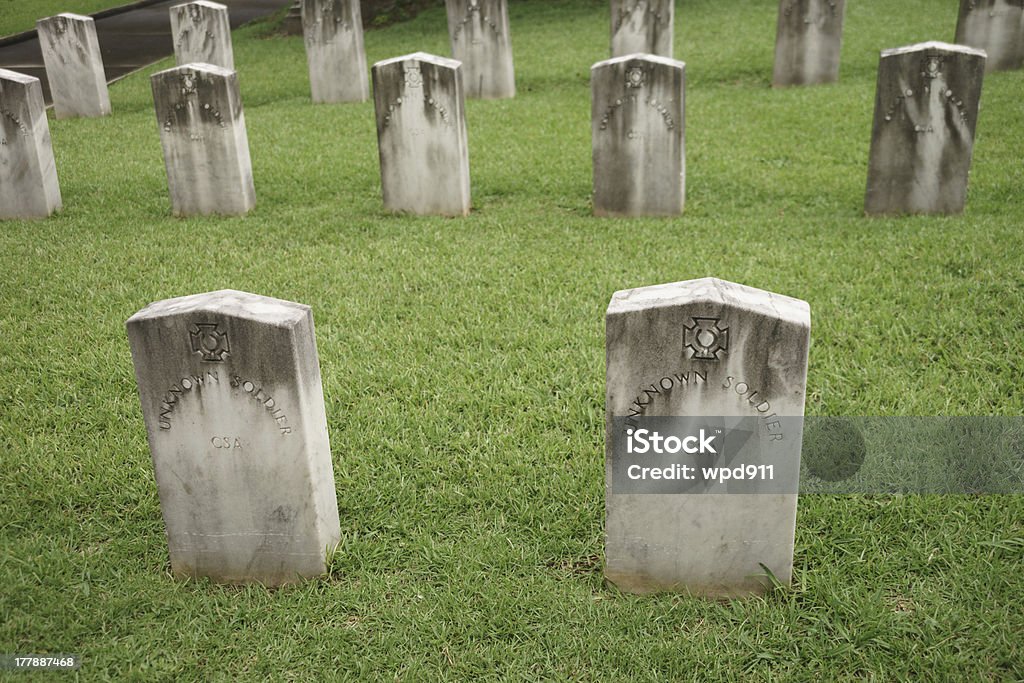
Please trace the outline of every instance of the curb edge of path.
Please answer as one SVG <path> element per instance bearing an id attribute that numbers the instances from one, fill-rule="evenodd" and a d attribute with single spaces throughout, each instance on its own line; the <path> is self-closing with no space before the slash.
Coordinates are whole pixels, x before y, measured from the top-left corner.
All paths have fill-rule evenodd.
<path id="1" fill-rule="evenodd" d="M 116 15 L 165 1 L 166 0 L 137 0 L 134 2 L 106 9 L 90 15 L 94 20 Z M 36 29 L 31 29 L 23 32 L 0 37 L 0 47 L 3 47 L 37 38 L 37 33 Z"/>

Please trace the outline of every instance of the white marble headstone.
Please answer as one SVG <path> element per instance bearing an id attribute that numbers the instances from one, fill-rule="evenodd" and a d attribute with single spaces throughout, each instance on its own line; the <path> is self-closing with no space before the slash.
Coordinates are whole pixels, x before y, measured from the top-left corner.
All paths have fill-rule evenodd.
<path id="1" fill-rule="evenodd" d="M 1020 69 L 1024 64 L 1024 2 L 1020 0 L 961 0 L 955 37 L 955 43 L 984 50 L 987 54 L 986 71 L 992 71 Z"/>
<path id="2" fill-rule="evenodd" d="M 808 85 L 834 82 L 838 80 L 845 8 L 845 0 L 780 0 L 778 16 L 773 79 L 773 86 Z"/>
<path id="3" fill-rule="evenodd" d="M 810 327 L 809 306 L 803 301 L 713 278 L 708 278 L 615 292 L 608 308 L 606 319 L 606 578 L 624 592 L 684 591 L 708 597 L 734 597 L 762 591 L 769 584 L 762 564 L 781 582 L 789 583 L 792 570 L 797 494 L 795 482 L 777 492 L 754 492 L 762 489 L 762 483 L 748 485 L 739 492 L 619 493 L 612 475 L 616 468 L 615 431 L 636 420 L 670 416 L 745 418 L 758 426 L 747 433 L 767 461 L 788 465 L 798 481 Z"/>
<path id="4" fill-rule="evenodd" d="M 962 0 L 956 22 L 956 35 L 955 42 L 960 45 L 969 45 L 985 51 L 988 58 L 985 62 L 985 71 L 1004 71 L 1024 67 L 1024 3 L 1020 0 Z"/>
<path id="5" fill-rule="evenodd" d="M 111 114 L 111 108 L 105 74 L 94 22 L 91 17 L 70 13 L 63 13 L 58 15 L 38 20 L 36 24 L 55 113 L 58 119 L 81 117 L 97 117 Z"/>
<path id="6" fill-rule="evenodd" d="M 986 61 L 985 53 L 981 50 L 938 42 L 928 42 L 882 52 L 879 65 L 865 204 L 867 214 L 946 214 L 963 212 Z"/>
<path id="7" fill-rule="evenodd" d="M 671 58 L 673 53 L 674 0 L 611 0 L 611 58 L 637 53 L 646 53 Z"/>
<path id="8" fill-rule="evenodd" d="M 0 69 L 0 219 L 43 218 L 61 208 L 62 202 L 41 86 L 39 79 L 9 70 Z"/>
<path id="9" fill-rule="evenodd" d="M 312 314 L 309 306 L 232 290 L 226 290 L 154 302 L 127 320 L 127 329 L 166 530 L 172 569 L 178 576 L 207 577 L 219 583 L 257 582 L 274 586 L 325 573 L 327 553 L 340 539 L 339 517 Z"/>
<path id="10" fill-rule="evenodd" d="M 180 216 L 215 214 L 234 215 L 247 213 L 255 204 L 255 192 L 244 117 L 236 72 L 208 64 L 189 64 L 156 73 L 150 78 L 164 157 L 173 214 Z"/>
<path id="11" fill-rule="evenodd" d="M 594 214 L 601 216 L 668 216 L 681 214 L 685 199 L 685 63 L 667 58 L 637 54 L 598 62 L 591 69 Z"/>
<path id="12" fill-rule="evenodd" d="M 225 5 L 204 0 L 195 1 L 170 7 L 170 17 L 176 64 L 207 63 L 234 71 L 233 51 L 230 28 L 228 9 Z"/>
<path id="13" fill-rule="evenodd" d="M 360 4 L 359 0 L 302 0 L 301 9 L 303 31 L 313 102 L 320 103 L 363 102 L 369 97 L 369 89 Z"/>
<path id="14" fill-rule="evenodd" d="M 515 95 L 514 71 L 507 4 L 507 0 L 446 0 L 449 35 L 453 57 L 462 63 L 465 97 L 490 99 L 511 98 Z"/>
<path id="15" fill-rule="evenodd" d="M 468 215 L 470 208 L 470 184 L 468 147 L 461 65 L 458 61 L 421 52 L 378 62 L 372 69 L 384 207 L 393 211 L 454 216 Z"/>

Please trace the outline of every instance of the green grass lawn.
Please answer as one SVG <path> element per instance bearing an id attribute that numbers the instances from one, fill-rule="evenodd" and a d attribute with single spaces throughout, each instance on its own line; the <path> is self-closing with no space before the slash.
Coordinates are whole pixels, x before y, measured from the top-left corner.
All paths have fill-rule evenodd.
<path id="1" fill-rule="evenodd" d="M 755 599 L 713 603 L 675 595 L 632 598 L 602 584 L 604 311 L 614 290 L 712 275 L 805 299 L 813 312 L 807 411 L 819 415 L 1019 415 L 1024 409 L 1021 357 L 1024 350 L 1024 71 L 986 76 L 967 210 L 963 216 L 866 219 L 862 208 L 878 52 L 883 48 L 954 36 L 956 5 L 944 0 L 863 0 L 849 3 L 839 85 L 770 90 L 776 6 L 774 0 L 688 0 L 677 9 L 675 55 L 687 62 L 687 208 L 680 219 L 612 220 L 591 217 L 589 66 L 608 55 L 608 4 L 595 0 L 536 0 L 510 4 L 519 93 L 513 101 L 467 102 L 474 209 L 466 220 L 393 216 L 382 209 L 372 104 L 312 106 L 302 43 L 253 25 L 234 34 L 258 198 L 257 208 L 244 218 L 173 219 L 148 76 L 170 60 L 111 86 L 113 117 L 50 122 L 65 209 L 49 221 L 0 223 L 0 652 L 80 652 L 84 679 L 277 679 L 836 680 L 1019 680 L 1024 678 L 1024 499 L 1020 496 L 802 496 L 798 508 L 794 587 Z M 276 591 L 173 580 L 124 326 L 125 319 L 152 300 L 232 287 L 309 304 L 314 309 L 343 534 L 329 578 Z M 448 54 L 443 8 L 366 36 L 370 62 L 418 50 Z"/>
<path id="2" fill-rule="evenodd" d="M 0 0 L 0 37 L 34 29 L 36 20 L 66 12 L 88 15 L 113 7 L 129 4 L 130 0 Z"/>

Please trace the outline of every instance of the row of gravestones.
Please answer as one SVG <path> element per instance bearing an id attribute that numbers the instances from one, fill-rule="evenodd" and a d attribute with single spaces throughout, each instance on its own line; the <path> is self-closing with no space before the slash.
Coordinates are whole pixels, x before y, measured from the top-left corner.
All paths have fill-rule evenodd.
<path id="1" fill-rule="evenodd" d="M 301 7 L 313 102 L 364 101 L 368 96 L 360 3 L 356 0 L 302 0 Z M 36 22 L 58 118 L 107 115 L 111 111 L 95 29 L 89 16 L 63 14 Z M 445 0 L 453 57 L 463 63 L 466 96 L 489 98 L 513 97 L 515 90 L 507 0 Z M 837 80 L 846 0 L 780 0 L 773 77 L 774 85 L 826 83 Z M 987 70 L 1020 68 L 1024 63 L 1024 5 L 1008 0 L 961 0 L 955 42 L 987 51 Z M 227 7 L 207 0 L 199 0 L 170 7 L 171 30 L 177 64 L 207 63 L 233 70 L 234 66 Z M 672 58 L 674 6 L 673 0 L 611 0 L 611 57 L 641 53 Z"/>
<path id="2" fill-rule="evenodd" d="M 38 218 L 48 216 L 61 208 L 62 202 L 40 80 L 10 70 L 0 69 L 0 218 Z M 36 24 L 56 118 L 100 117 L 111 114 L 109 95 L 94 21 L 91 17 L 70 13 L 39 19 Z M 205 0 L 170 7 L 171 32 L 177 64 L 200 63 L 215 65 L 225 73 L 233 73 L 234 63 L 227 10 L 225 6 Z M 169 183 L 173 197 L 178 174 L 169 174 Z M 228 204 L 237 204 L 237 198 L 231 197 Z M 240 114 L 240 100 L 236 97 L 236 107 Z M 250 190 L 251 201 L 256 195 Z"/>
<path id="3" fill-rule="evenodd" d="M 300 5 L 314 102 L 364 101 L 367 95 L 360 6 L 357 0 L 301 0 Z M 837 81 L 846 0 L 779 0 L 773 80 L 775 86 L 827 83 Z M 445 0 L 452 56 L 463 63 L 466 97 L 507 98 L 515 95 L 514 71 L 506 0 Z M 1024 6 L 1017 0 L 961 0 L 954 42 L 987 51 L 989 70 L 1017 69 L 1024 65 Z M 611 58 L 639 53 L 673 58 L 675 0 L 610 0 L 611 32 Z"/>
<path id="4" fill-rule="evenodd" d="M 446 0 L 449 33 L 456 62 L 420 53 L 378 63 L 373 69 L 383 200 L 388 209 L 426 214 L 466 215 L 470 207 L 470 184 L 463 97 L 513 97 L 515 89 L 506 0 Z M 672 60 L 674 0 L 611 0 L 611 59 L 592 66 L 592 144 L 594 213 L 607 216 L 679 215 L 685 204 L 685 63 Z M 868 214 L 953 213 L 963 211 L 986 57 L 982 50 L 933 42 L 881 53 L 865 206 Z M 314 101 L 363 101 L 367 96 L 359 3 L 351 0 L 302 0 L 301 9 Z M 773 81 L 776 86 L 832 82 L 838 78 L 845 0 L 780 0 Z M 961 0 L 956 40 L 993 51 L 988 68 L 1019 68 L 1024 60 L 1024 8 L 1003 0 Z M 319 84 L 351 83 L 347 92 L 333 91 Z"/>
<path id="5" fill-rule="evenodd" d="M 341 536 L 312 318 L 309 307 L 237 292 L 219 292 L 155 303 L 128 320 L 128 330 L 174 572 L 228 582 L 255 581 L 275 585 L 325 572 L 326 553 Z M 637 487 L 617 445 L 647 418 L 686 416 L 752 417 L 763 460 L 792 465 L 800 460 L 801 425 L 785 419 L 803 415 L 810 313 L 803 301 L 712 279 L 617 292 L 609 306 L 606 322 L 606 577 L 621 588 L 635 593 L 677 588 L 704 595 L 739 595 L 763 589 L 765 572 L 786 583 L 791 575 L 797 487 L 772 487 L 770 493 L 750 485 L 705 493 Z M 393 169 L 392 191 L 419 186 L 425 174 L 450 173 L 466 160 L 461 67 L 454 61 L 415 54 L 374 66 L 383 176 L 388 144 L 394 160 L 414 148 L 428 151 Z M 251 172 L 235 72 L 224 67 L 191 64 L 153 76 L 172 197 L 198 192 L 174 186 L 176 175 L 184 182 L 210 170 L 244 179 L 234 191 L 251 203 Z M 666 144 L 680 163 L 665 172 L 669 186 L 682 177 L 683 65 L 670 59 L 638 54 L 594 65 L 595 134 L 618 131 L 617 139 L 602 146 L 601 165 L 620 165 L 624 176 L 640 175 Z M 948 152 L 943 144 L 917 145 L 917 140 L 934 132 L 934 103 L 973 132 L 984 62 L 984 54 L 938 43 L 883 53 L 874 139 L 881 139 L 889 122 L 902 118 L 915 124 L 914 135 L 895 133 L 887 144 L 934 161 Z M 4 91 L 4 146 L 11 135 L 31 138 L 41 165 L 54 163 L 42 158 L 45 119 L 37 80 L 5 79 L 20 100 Z M 647 467 L 653 479 L 672 479 L 679 470 Z M 468 208 L 468 169 L 456 174 Z M 5 104 L 23 101 L 39 105 L 26 114 Z M 615 149 L 633 146 L 646 151 L 616 157 Z M 658 132 L 668 131 L 679 145 L 665 143 Z M 88 40 L 72 29 L 81 53 Z M 223 186 L 211 197 L 225 201 Z M 595 141 L 595 187 L 599 155 Z"/>
<path id="6" fill-rule="evenodd" d="M 388 209 L 423 214 L 466 215 L 470 207 L 470 182 L 464 96 L 505 97 L 515 94 L 506 0 L 447 0 L 452 51 L 465 62 L 418 53 L 377 63 L 373 69 L 383 200 Z M 685 203 L 685 64 L 653 53 L 671 53 L 673 2 L 626 4 L 612 0 L 612 52 L 646 47 L 646 51 L 600 62 L 592 68 L 593 199 L 595 215 L 679 215 Z M 953 213 L 963 211 L 986 57 L 980 50 L 940 43 L 926 43 L 881 53 L 865 206 L 868 214 Z M 256 204 L 251 165 L 225 6 L 201 0 L 170 8 L 177 67 L 152 76 L 173 214 L 245 213 Z M 40 88 L 36 79 L 0 70 L 3 181 L 0 185 L 0 218 L 46 217 L 62 205 Z M 316 102 L 361 101 L 368 96 L 359 3 L 353 0 L 303 0 L 302 13 L 312 93 Z M 57 117 L 103 115 L 111 111 L 93 21 L 88 18 L 66 13 L 37 22 Z M 842 0 L 797 2 L 780 3 L 775 76 L 777 85 L 836 80 L 844 5 Z M 997 46 L 1000 68 L 1019 63 L 1006 55 L 1024 51 L 1024 20 L 1001 6 L 985 13 L 980 3 L 963 0 L 958 31 Z"/>
<path id="7" fill-rule="evenodd" d="M 363 102 L 369 97 L 360 3 L 356 0 L 302 0 L 300 8 L 313 103 Z M 506 0 L 446 0 L 449 32 L 453 57 L 462 63 L 465 93 L 466 97 L 491 99 L 515 97 L 515 85 L 508 16 Z"/>
<path id="8" fill-rule="evenodd" d="M 786 584 L 791 578 L 810 326 L 809 306 L 804 301 L 712 278 L 615 292 L 606 314 L 606 505 L 605 576 L 621 590 L 640 593 L 674 589 L 707 596 L 740 596 L 765 590 L 769 575 Z M 311 309 L 305 305 L 227 290 L 154 302 L 127 320 L 127 329 L 174 574 L 185 577 L 205 577 L 217 582 L 279 585 L 323 574 L 341 533 L 325 407 Z M 642 436 L 641 427 L 663 424 L 666 415 L 708 419 L 743 436 L 743 452 L 757 457 L 740 463 L 721 428 L 678 438 L 686 454 L 700 450 L 703 466 L 728 465 L 731 481 L 692 475 L 672 457 L 633 456 L 623 440 Z M 753 477 L 749 467 L 777 467 L 774 477 Z"/>
<path id="9" fill-rule="evenodd" d="M 781 86 L 828 83 L 838 80 L 845 5 L 845 0 L 780 0 L 772 85 Z M 1024 5 L 1018 0 L 961 0 L 954 40 L 957 44 L 984 50 L 988 54 L 987 71 L 1017 69 L 1024 66 Z"/>

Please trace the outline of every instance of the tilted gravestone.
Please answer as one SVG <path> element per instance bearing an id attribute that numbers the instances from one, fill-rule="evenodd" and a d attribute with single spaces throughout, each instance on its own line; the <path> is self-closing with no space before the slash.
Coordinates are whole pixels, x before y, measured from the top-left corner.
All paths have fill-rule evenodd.
<path id="1" fill-rule="evenodd" d="M 340 539 L 339 517 L 312 314 L 308 306 L 237 291 L 226 290 L 154 302 L 127 320 L 127 329 L 166 530 L 172 569 L 177 576 L 207 577 L 221 583 L 257 582 L 274 586 L 325 573 L 326 555 Z"/>
<path id="2" fill-rule="evenodd" d="M 416 53 L 378 62 L 372 69 L 383 199 L 385 207 L 393 211 L 454 216 L 468 215 L 470 208 L 470 183 L 467 135 L 461 66 L 458 61 L 422 53 Z"/>
<path id="3" fill-rule="evenodd" d="M 955 37 L 955 43 L 985 50 L 987 55 L 986 70 L 990 71 L 1020 69 L 1024 64 L 1024 0 L 961 0 Z"/>
<path id="4" fill-rule="evenodd" d="M 105 74 L 94 22 L 91 17 L 68 13 L 38 20 L 36 24 L 55 113 L 58 119 L 81 117 L 97 117 L 111 114 L 111 108 Z"/>
<path id="5" fill-rule="evenodd" d="M 205 0 L 196 0 L 188 3 L 171 6 L 170 11 L 171 28 L 176 62 L 178 66 L 193 63 L 206 63 L 234 70 L 233 52 L 228 10 L 225 5 Z"/>
<path id="6" fill-rule="evenodd" d="M 62 202 L 41 86 L 38 78 L 0 68 L 0 219 L 43 218 L 61 208 Z"/>
<path id="7" fill-rule="evenodd" d="M 778 16 L 773 79 L 773 86 L 808 85 L 834 82 L 838 80 L 845 5 L 845 0 L 780 0 Z"/>
<path id="8" fill-rule="evenodd" d="M 301 6 L 302 24 L 313 102 L 320 103 L 363 102 L 369 97 L 369 89 L 360 4 L 358 0 L 303 0 Z"/>
<path id="9" fill-rule="evenodd" d="M 164 157 L 173 214 L 180 216 L 215 214 L 234 215 L 247 213 L 255 204 L 255 192 L 244 117 L 236 72 L 209 64 L 189 64 L 156 73 L 150 78 Z"/>
<path id="10" fill-rule="evenodd" d="M 448 27 L 453 57 L 462 63 L 464 85 L 466 97 L 491 99 L 512 98 L 515 94 L 515 82 L 507 4 L 507 0 L 446 0 Z"/>
<path id="11" fill-rule="evenodd" d="M 865 204 L 867 214 L 945 214 L 963 212 L 986 61 L 985 52 L 968 47 L 938 42 L 930 42 L 882 51 L 879 65 Z"/>
<path id="12" fill-rule="evenodd" d="M 671 58 L 673 53 L 674 0 L 611 0 L 611 58 L 638 53 L 646 53 Z"/>
<path id="13" fill-rule="evenodd" d="M 667 58 L 637 54 L 599 62 L 591 69 L 594 214 L 602 216 L 670 216 L 682 213 L 685 199 L 685 63 Z"/>
<path id="14" fill-rule="evenodd" d="M 734 597 L 760 592 L 770 585 L 770 575 L 787 584 L 791 579 L 810 325 L 809 306 L 800 300 L 712 278 L 615 292 L 606 315 L 606 579 L 625 592 L 685 591 L 707 597 Z"/>

